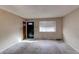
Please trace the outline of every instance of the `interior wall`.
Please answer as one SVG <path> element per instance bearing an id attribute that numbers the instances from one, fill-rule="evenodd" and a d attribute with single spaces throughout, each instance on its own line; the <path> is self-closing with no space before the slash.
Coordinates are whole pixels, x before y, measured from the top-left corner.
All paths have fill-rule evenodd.
<path id="1" fill-rule="evenodd" d="M 67 43 L 72 47 L 79 52 L 79 9 L 78 9 L 73 12 L 67 15 L 63 18 L 63 35 L 64 33 L 63 37 L 64 35 L 64 39 L 66 42 Z"/>
<path id="2" fill-rule="evenodd" d="M 42 39 L 40 38 L 45 39 L 62 39 L 63 38 L 62 31 L 62 18 L 60 17 L 58 18 L 41 18 L 35 19 L 35 30 L 34 37 L 37 38 Z M 41 21 L 45 21 L 43 20 L 48 21 L 56 21 L 56 32 L 39 32 L 39 22 Z"/>
<path id="3" fill-rule="evenodd" d="M 2 10 L 0 10 L 0 51 L 7 48 L 8 47 L 16 43 L 20 40 L 22 39 L 22 21 L 24 20 L 19 17 L 15 15 Z"/>

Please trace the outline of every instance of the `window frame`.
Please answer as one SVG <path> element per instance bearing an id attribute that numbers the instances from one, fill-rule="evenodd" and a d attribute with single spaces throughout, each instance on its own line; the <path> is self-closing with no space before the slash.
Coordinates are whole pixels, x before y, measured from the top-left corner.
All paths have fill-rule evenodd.
<path id="1" fill-rule="evenodd" d="M 53 20 L 50 20 L 50 22 L 55 22 L 55 29 L 54 27 L 55 31 L 40 31 L 40 26 L 41 28 L 40 23 L 41 22 L 43 21 L 39 21 L 39 32 L 45 33 L 48 32 L 46 33 L 50 32 L 48 33 L 52 32 L 53 33 L 57 31 L 57 21 Z M 47 20 L 43 20 L 47 22 L 49 21 Z"/>

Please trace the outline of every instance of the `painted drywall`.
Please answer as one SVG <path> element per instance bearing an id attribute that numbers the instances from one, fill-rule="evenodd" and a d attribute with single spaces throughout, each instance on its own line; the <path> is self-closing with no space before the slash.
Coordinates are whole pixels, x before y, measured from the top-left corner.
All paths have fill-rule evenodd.
<path id="1" fill-rule="evenodd" d="M 15 15 L 2 10 L 0 10 L 0 51 L 1 51 L 16 43 L 20 41 L 19 40 L 23 39 L 22 38 L 22 23 L 23 19 Z"/>
<path id="2" fill-rule="evenodd" d="M 63 18 L 63 33 L 64 39 L 66 42 L 67 43 L 72 47 L 79 52 L 79 9 L 78 9 L 73 12 L 67 15 Z"/>
<path id="3" fill-rule="evenodd" d="M 63 38 L 62 31 L 62 18 L 61 17 L 59 18 L 41 18 L 35 19 L 35 30 L 34 35 L 35 33 L 34 37 L 37 38 L 42 39 L 40 38 L 45 39 L 62 39 Z M 56 32 L 39 32 L 39 22 L 42 21 L 56 21 Z"/>

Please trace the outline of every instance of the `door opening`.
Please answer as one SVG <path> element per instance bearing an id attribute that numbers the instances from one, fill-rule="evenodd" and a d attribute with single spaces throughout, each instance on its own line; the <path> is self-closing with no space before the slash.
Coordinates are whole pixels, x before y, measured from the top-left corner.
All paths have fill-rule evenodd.
<path id="1" fill-rule="evenodd" d="M 29 39 L 33 39 L 34 37 L 34 22 L 27 22 L 27 38 Z"/>

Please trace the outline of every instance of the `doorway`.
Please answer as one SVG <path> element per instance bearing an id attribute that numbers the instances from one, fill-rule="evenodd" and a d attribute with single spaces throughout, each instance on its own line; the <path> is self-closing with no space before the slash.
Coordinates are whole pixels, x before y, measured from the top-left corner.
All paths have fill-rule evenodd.
<path id="1" fill-rule="evenodd" d="M 34 37 L 34 22 L 27 22 L 27 38 L 29 39 L 33 39 Z"/>

